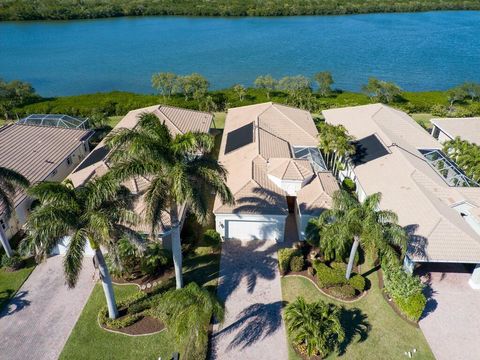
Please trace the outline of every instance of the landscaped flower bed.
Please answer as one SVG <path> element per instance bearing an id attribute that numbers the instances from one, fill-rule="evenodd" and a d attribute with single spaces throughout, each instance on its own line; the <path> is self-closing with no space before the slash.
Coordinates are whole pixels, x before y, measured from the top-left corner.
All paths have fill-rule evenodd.
<path id="1" fill-rule="evenodd" d="M 341 300 L 351 301 L 356 299 L 361 296 L 366 287 L 366 279 L 361 275 L 357 273 L 359 268 L 358 266 L 355 267 L 350 278 L 346 279 L 346 272 L 347 264 L 341 261 L 328 261 L 319 255 L 319 251 L 311 251 L 309 244 L 300 244 L 290 248 L 280 249 L 278 257 L 280 270 L 283 275 L 289 274 L 294 275 L 304 276 L 312 280 L 324 292 L 334 298 Z"/>

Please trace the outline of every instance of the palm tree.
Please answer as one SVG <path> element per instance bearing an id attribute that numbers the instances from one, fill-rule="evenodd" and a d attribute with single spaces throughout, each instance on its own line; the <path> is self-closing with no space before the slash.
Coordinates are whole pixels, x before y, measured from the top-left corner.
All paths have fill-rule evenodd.
<path id="1" fill-rule="evenodd" d="M 128 190 L 118 185 L 113 179 L 102 177 L 91 181 L 82 187 L 74 188 L 71 182 L 60 183 L 52 182 L 42 182 L 29 189 L 29 194 L 40 201 L 40 205 L 31 214 L 27 223 L 27 236 L 22 244 L 23 249 L 34 254 L 38 261 L 44 260 L 64 237 L 69 237 L 70 241 L 63 261 L 64 273 L 68 287 L 75 287 L 81 270 L 86 244 L 88 243 L 95 252 L 94 263 L 98 267 L 107 303 L 110 318 L 118 317 L 111 278 L 102 251 L 101 246 L 107 249 L 113 249 L 120 238 L 127 238 L 141 248 L 143 244 L 141 238 L 126 226 L 133 225 L 138 221 L 135 213 L 129 210 L 130 196 Z"/>
<path id="2" fill-rule="evenodd" d="M 14 201 L 15 192 L 22 188 L 27 188 L 29 185 L 29 181 L 22 175 L 10 169 L 4 167 L 0 167 L 0 215 L 4 215 L 3 221 L 4 220 L 6 224 L 15 210 Z M 11 257 L 13 254 L 10 244 L 1 226 L 0 227 L 0 241 L 4 249 L 7 256 Z"/>
<path id="3" fill-rule="evenodd" d="M 201 223 L 207 220 L 209 201 L 213 194 L 218 194 L 223 202 L 233 203 L 233 197 L 225 182 L 227 175 L 226 171 L 210 153 L 214 145 L 212 136 L 208 134 L 191 132 L 173 137 L 170 133 L 168 127 L 153 114 L 144 113 L 140 115 L 138 125 L 133 129 L 120 129 L 110 134 L 107 138 L 107 144 L 115 150 L 112 156 L 113 165 L 111 169 L 112 176 L 121 181 L 136 177 L 142 177 L 150 180 L 149 184 L 143 195 L 146 206 L 145 221 L 150 224 L 152 237 L 156 237 L 162 222 L 162 213 L 168 214 L 170 221 L 172 248 L 177 288 L 181 288 L 183 284 L 182 273 L 182 258 L 180 232 L 181 228 L 181 215 L 178 210 L 185 204 Z"/>
<path id="4" fill-rule="evenodd" d="M 294 341 L 300 349 L 304 349 L 308 356 L 312 356 L 319 355 L 323 358 L 336 349 L 345 338 L 345 332 L 341 323 L 341 308 L 334 305 L 319 301 L 311 303 L 306 303 L 303 297 L 298 297 L 295 301 L 287 305 L 285 312 L 285 318 L 288 330 Z"/>
<path id="5" fill-rule="evenodd" d="M 335 126 L 324 122 L 319 125 L 319 141 L 318 148 L 322 151 L 326 158 L 327 165 L 331 167 L 334 173 L 336 172 L 339 160 L 340 162 L 347 156 L 353 155 L 355 152 L 355 147 L 351 142 L 355 139 L 349 135 L 347 131 L 343 125 L 339 125 Z"/>
<path id="6" fill-rule="evenodd" d="M 157 310 L 162 316 L 169 330 L 174 336 L 178 343 L 184 346 L 182 357 L 186 359 L 205 359 L 208 340 L 208 328 L 213 315 L 219 322 L 223 321 L 224 313 L 224 309 L 218 300 L 209 291 L 192 282 L 181 289 L 172 289 L 162 295 L 157 306 Z"/>
<path id="7" fill-rule="evenodd" d="M 320 246 L 329 257 L 334 253 L 338 255 L 345 255 L 351 245 L 349 260 L 346 272 L 346 279 L 350 279 L 356 253 L 359 246 L 373 255 L 390 262 L 399 262 L 399 257 L 395 248 L 400 248 L 402 255 L 406 249 L 407 235 L 404 229 L 398 223 L 398 217 L 394 212 L 387 210 L 379 210 L 379 205 L 381 198 L 381 194 L 377 193 L 367 196 L 363 202 L 359 202 L 357 198 L 346 191 L 341 190 L 334 193 L 332 208 L 322 213 L 319 218 L 311 221 L 306 232 L 311 236 L 311 240 L 320 240 Z"/>

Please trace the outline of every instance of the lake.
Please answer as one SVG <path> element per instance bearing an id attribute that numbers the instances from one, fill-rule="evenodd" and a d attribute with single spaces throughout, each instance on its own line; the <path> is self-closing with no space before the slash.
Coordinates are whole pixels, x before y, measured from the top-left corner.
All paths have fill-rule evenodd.
<path id="1" fill-rule="evenodd" d="M 327 70 L 332 72 L 338 89 L 358 90 L 372 76 L 395 82 L 407 90 L 447 89 L 465 81 L 480 81 L 480 12 L 470 11 L 304 17 L 256 18 L 207 18 L 161 17 L 125 18 L 55 22 L 0 22 L 0 77 L 7 80 L 18 79 L 28 81 L 44 96 L 76 94 L 115 90 L 142 92 L 153 92 L 150 83 L 151 74 L 160 71 L 170 71 L 181 74 L 199 72 L 209 79 L 213 88 L 222 88 L 238 83 L 250 86 L 257 75 L 268 73 L 275 77 L 301 74 L 312 76 L 315 72 Z"/>

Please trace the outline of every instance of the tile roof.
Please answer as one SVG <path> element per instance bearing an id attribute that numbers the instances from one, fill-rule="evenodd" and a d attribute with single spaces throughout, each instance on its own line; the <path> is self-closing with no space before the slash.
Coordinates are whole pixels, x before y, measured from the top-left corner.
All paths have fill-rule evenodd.
<path id="1" fill-rule="evenodd" d="M 441 149 L 442 145 L 432 137 L 409 116 L 405 113 L 380 104 L 325 110 L 323 113 L 327 122 L 335 125 L 343 124 L 351 134 L 359 140 L 374 133 L 389 150 L 389 154 L 355 167 L 354 172 L 363 190 L 368 194 L 382 192 L 381 208 L 394 210 L 399 217 L 400 224 L 408 229 L 412 239 L 408 252 L 414 261 L 437 261 L 480 262 L 480 234 L 476 233 L 452 206 L 472 198 L 480 198 L 480 188 L 471 188 L 467 189 L 450 187 L 429 164 L 418 149 Z"/>
<path id="2" fill-rule="evenodd" d="M 339 190 L 338 184 L 334 176 L 329 172 L 321 172 L 309 183 L 300 190 L 297 195 L 297 201 L 301 214 L 307 214 L 311 216 L 317 216 L 326 209 L 332 208 L 332 196 L 335 191 Z"/>
<path id="3" fill-rule="evenodd" d="M 172 135 L 183 134 L 190 131 L 195 132 L 209 132 L 213 118 L 212 114 L 203 112 L 161 105 L 147 107 L 130 111 L 115 127 L 115 129 L 125 128 L 132 129 L 137 125 L 139 115 L 146 113 L 151 113 L 156 115 L 160 121 L 164 122 L 170 131 Z M 103 139 L 92 152 L 77 167 L 69 176 L 75 186 L 79 186 L 85 183 L 92 178 L 104 175 L 108 171 L 109 167 L 108 159 L 110 152 Z M 145 178 L 135 178 L 124 183 L 130 191 L 135 194 L 140 194 L 148 187 L 149 179 Z M 171 225 L 168 214 L 163 213 L 161 223 L 160 232 L 168 231 Z M 145 205 L 141 196 L 135 204 L 135 209 L 140 215 L 144 213 L 145 209 Z M 139 224 L 135 230 L 142 232 L 149 233 L 150 231 L 148 224 Z M 184 206 L 182 205 L 179 210 L 184 211 Z"/>
<path id="4" fill-rule="evenodd" d="M 292 146 L 309 146 L 316 147 L 318 132 L 311 116 L 307 111 L 269 102 L 260 104 L 252 105 L 229 109 L 225 123 L 225 127 L 220 150 L 219 161 L 228 171 L 227 184 L 234 195 L 236 202 L 233 206 L 221 204 L 218 197 L 215 202 L 214 209 L 215 214 L 247 212 L 257 214 L 287 214 L 286 193 L 268 178 L 269 174 L 285 180 L 305 179 L 313 175 L 313 170 L 307 160 L 293 160 Z M 229 153 L 225 154 L 226 140 L 228 133 L 254 121 L 254 141 Z"/>
<path id="5" fill-rule="evenodd" d="M 430 120 L 432 124 L 433 124 L 439 128 L 451 138 L 459 137 L 464 140 L 480 145 L 480 117 L 472 117 L 470 118 L 435 118 Z"/>
<path id="6" fill-rule="evenodd" d="M 23 175 L 33 184 L 44 180 L 71 154 L 92 134 L 92 130 L 75 129 L 55 127 L 16 124 L 13 124 L 0 127 L 0 166 L 11 169 Z M 17 191 L 14 201 L 16 207 L 26 196 L 25 191 Z"/>

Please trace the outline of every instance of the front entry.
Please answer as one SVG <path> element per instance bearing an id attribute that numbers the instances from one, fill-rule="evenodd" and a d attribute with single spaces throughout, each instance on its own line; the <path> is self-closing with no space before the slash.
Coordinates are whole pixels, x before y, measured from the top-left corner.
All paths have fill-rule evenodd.
<path id="1" fill-rule="evenodd" d="M 288 212 L 292 214 L 293 213 L 295 212 L 295 208 L 296 198 L 295 196 L 286 196 L 287 204 L 288 208 Z"/>

